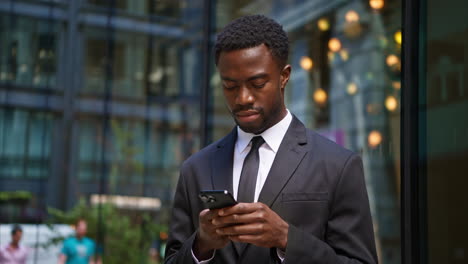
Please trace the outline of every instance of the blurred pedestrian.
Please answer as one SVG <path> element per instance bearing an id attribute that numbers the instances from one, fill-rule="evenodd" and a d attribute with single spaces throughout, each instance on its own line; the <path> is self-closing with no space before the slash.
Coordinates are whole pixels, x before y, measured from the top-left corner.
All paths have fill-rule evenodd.
<path id="1" fill-rule="evenodd" d="M 157 264 L 161 263 L 164 258 L 165 249 L 167 241 L 168 236 L 166 232 L 162 231 L 159 234 L 159 238 L 153 241 L 153 242 L 149 250 L 149 263 L 152 264 Z"/>
<path id="2" fill-rule="evenodd" d="M 64 240 L 62 249 L 60 254 L 58 264 L 101 264 L 101 259 L 98 255 L 96 249 L 96 245 L 94 241 L 86 236 L 87 230 L 87 222 L 83 219 L 79 219 L 76 223 L 75 236 L 70 237 Z"/>
<path id="3" fill-rule="evenodd" d="M 17 225 L 14 225 L 11 231 L 11 242 L 4 246 L 0 247 L 0 264 L 25 264 L 29 252 L 28 248 L 19 244 L 22 237 L 23 232 L 21 226 Z"/>

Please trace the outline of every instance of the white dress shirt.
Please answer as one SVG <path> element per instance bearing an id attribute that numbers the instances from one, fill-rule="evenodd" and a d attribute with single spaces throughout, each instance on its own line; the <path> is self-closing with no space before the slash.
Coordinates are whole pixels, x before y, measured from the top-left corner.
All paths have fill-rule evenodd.
<path id="1" fill-rule="evenodd" d="M 234 151 L 233 172 L 233 196 L 237 199 L 238 190 L 241 173 L 244 161 L 251 148 L 251 139 L 255 136 L 262 136 L 265 141 L 265 143 L 259 147 L 259 166 L 255 191 L 254 202 L 258 202 L 259 195 L 263 187 L 277 152 L 282 141 L 292 120 L 292 116 L 288 111 L 286 116 L 279 122 L 259 135 L 244 132 L 240 127 L 237 127 L 237 139 Z"/>
<path id="2" fill-rule="evenodd" d="M 240 177 L 244 161 L 251 148 L 251 139 L 255 136 L 262 136 L 265 141 L 259 148 L 259 166 L 255 191 L 254 202 L 257 202 L 261 191 L 265 182 L 280 145 L 292 121 L 292 116 L 287 109 L 287 115 L 282 120 L 259 135 L 244 132 L 240 127 L 237 127 L 237 138 L 234 151 L 233 170 L 233 196 L 237 199 L 238 190 Z M 199 261 L 192 252 L 192 256 L 196 263 L 201 264 L 209 263 L 209 262 L 214 256 L 207 260 Z M 283 261 L 284 259 L 284 253 L 277 250 L 278 257 Z"/>

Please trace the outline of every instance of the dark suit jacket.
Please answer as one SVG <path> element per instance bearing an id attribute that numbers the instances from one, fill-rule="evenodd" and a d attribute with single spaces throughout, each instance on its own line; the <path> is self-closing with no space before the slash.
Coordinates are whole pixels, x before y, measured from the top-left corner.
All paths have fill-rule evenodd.
<path id="1" fill-rule="evenodd" d="M 284 264 L 318 263 L 377 263 L 373 229 L 363 172 L 362 162 L 360 157 L 308 129 L 294 116 L 292 122 L 280 146 L 268 176 L 259 196 L 259 201 L 269 206 L 290 225 Z M 199 213 L 205 208 L 197 196 L 200 190 L 232 190 L 233 153 L 238 131 L 235 129 L 227 136 L 203 149 L 184 162 L 175 195 L 168 241 L 166 248 L 166 263 L 194 263 L 191 251 L 197 231 Z M 235 263 L 280 263 L 275 249 L 263 248 L 248 244 L 240 254 L 231 242 L 225 248 L 216 251 L 215 257 L 210 263 L 230 264 Z"/>

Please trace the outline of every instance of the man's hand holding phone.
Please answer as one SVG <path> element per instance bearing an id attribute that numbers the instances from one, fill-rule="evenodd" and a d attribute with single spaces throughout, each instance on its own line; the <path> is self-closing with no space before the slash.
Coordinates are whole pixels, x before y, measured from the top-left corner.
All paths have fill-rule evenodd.
<path id="1" fill-rule="evenodd" d="M 219 234 L 215 231 L 219 228 L 225 226 L 219 225 L 215 226 L 212 222 L 216 222 L 219 217 L 219 209 L 224 208 L 237 204 L 237 203 L 229 192 L 225 190 L 217 190 L 213 191 L 204 191 L 200 192 L 199 197 L 207 209 L 200 212 L 199 217 L 199 231 L 195 242 L 194 251 L 195 256 L 200 260 L 205 260 L 210 258 L 213 254 L 213 250 L 223 248 L 228 244 L 229 240 L 228 236 Z"/>
<path id="2" fill-rule="evenodd" d="M 282 250 L 286 249 L 289 225 L 278 215 L 266 205 L 262 203 L 237 203 L 227 191 L 210 191 L 218 193 L 210 197 L 202 195 L 207 193 L 201 192 L 200 197 L 207 207 L 213 206 L 217 209 L 206 209 L 201 212 L 199 217 L 200 223 L 199 237 L 197 239 L 195 254 L 200 259 L 207 259 L 211 257 L 214 249 L 220 249 L 227 245 L 230 240 L 238 242 L 250 243 L 258 246 L 268 248 L 275 247 Z M 219 204 L 227 206 L 221 208 Z"/>
<path id="3" fill-rule="evenodd" d="M 216 227 L 217 234 L 224 236 L 228 236 L 230 240 L 237 242 L 249 243 L 260 247 L 271 248 L 277 248 L 284 251 L 286 249 L 289 226 L 279 215 L 266 205 L 257 201 L 256 203 L 239 203 L 233 206 L 224 208 L 218 210 L 218 217 L 213 218 L 212 222 Z"/>
<path id="4" fill-rule="evenodd" d="M 213 225 L 213 220 L 219 217 L 219 209 L 206 209 L 201 211 L 199 215 L 199 231 L 195 242 L 194 251 L 195 256 L 200 260 L 205 260 L 210 258 L 213 254 L 213 250 L 223 248 L 228 244 L 229 240 L 228 236 L 224 235 L 221 235 L 216 232 L 217 226 Z"/>

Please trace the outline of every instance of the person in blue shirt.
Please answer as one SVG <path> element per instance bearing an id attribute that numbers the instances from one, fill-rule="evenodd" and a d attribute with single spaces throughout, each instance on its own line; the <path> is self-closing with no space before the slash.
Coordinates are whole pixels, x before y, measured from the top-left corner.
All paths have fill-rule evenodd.
<path id="1" fill-rule="evenodd" d="M 59 258 L 58 264 L 101 264 L 101 258 L 96 253 L 96 246 L 95 242 L 91 239 L 85 236 L 87 232 L 87 222 L 83 219 L 79 219 L 76 223 L 76 232 L 75 236 L 70 237 L 64 240 L 63 245 Z"/>

